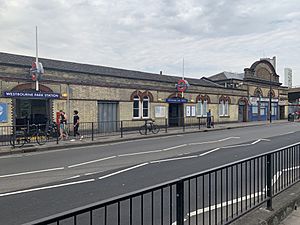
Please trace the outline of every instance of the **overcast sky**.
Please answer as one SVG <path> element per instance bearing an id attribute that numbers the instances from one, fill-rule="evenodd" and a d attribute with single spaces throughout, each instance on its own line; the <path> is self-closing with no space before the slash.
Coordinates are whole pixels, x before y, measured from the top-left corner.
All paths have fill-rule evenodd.
<path id="1" fill-rule="evenodd" d="M 184 57 L 185 65 L 185 76 L 190 77 L 210 76 L 223 71 L 238 72 L 243 72 L 244 68 L 248 68 L 256 61 L 263 57 L 277 57 L 277 73 L 281 76 L 280 80 L 283 81 L 283 68 L 290 67 L 293 71 L 293 85 L 300 85 L 300 4 L 299 0 L 178 0 L 0 0 L 0 51 L 10 53 L 35 56 L 35 24 L 39 30 L 39 53 L 40 57 L 100 65 L 156 73 L 162 70 L 164 74 L 168 74 L 181 76 L 183 69 L 182 62 Z"/>

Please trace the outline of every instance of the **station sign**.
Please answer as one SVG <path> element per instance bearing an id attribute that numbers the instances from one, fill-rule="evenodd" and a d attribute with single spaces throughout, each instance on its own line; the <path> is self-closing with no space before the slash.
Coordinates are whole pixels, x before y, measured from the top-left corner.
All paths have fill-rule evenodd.
<path id="1" fill-rule="evenodd" d="M 165 101 L 168 103 L 187 103 L 188 101 L 188 99 L 182 98 L 167 98 Z"/>
<path id="2" fill-rule="evenodd" d="M 10 91 L 7 91 L 3 92 L 3 97 L 18 98 L 27 98 L 44 99 L 58 99 L 60 98 L 60 94 L 58 93 L 51 93 L 33 92 L 26 92 Z"/>

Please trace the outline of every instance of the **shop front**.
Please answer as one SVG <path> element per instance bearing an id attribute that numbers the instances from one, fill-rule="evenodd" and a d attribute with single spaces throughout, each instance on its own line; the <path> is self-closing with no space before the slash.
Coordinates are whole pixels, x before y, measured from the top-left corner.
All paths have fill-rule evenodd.
<path id="1" fill-rule="evenodd" d="M 250 97 L 249 117 L 249 120 L 252 121 L 264 121 L 269 120 L 269 110 L 270 110 L 269 106 L 270 100 L 269 98 L 255 97 Z M 275 99 L 272 99 L 271 106 L 272 120 L 277 120 L 278 118 L 278 99 L 274 98 Z"/>

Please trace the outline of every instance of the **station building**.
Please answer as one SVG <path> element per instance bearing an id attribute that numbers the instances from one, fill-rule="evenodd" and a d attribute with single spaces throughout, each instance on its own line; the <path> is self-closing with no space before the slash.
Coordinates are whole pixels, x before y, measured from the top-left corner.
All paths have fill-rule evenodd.
<path id="1" fill-rule="evenodd" d="M 46 59 L 38 59 L 43 65 L 45 72 L 39 82 L 39 90 L 36 92 L 36 82 L 32 81 L 30 73 L 31 64 L 36 60 L 32 57 L 5 53 L 0 53 L 0 106 L 2 110 L 0 116 L 0 126 L 19 125 L 27 122 L 34 123 L 43 123 L 56 120 L 59 110 L 64 110 L 68 116 L 72 115 L 73 110 L 79 110 L 81 122 L 124 121 L 142 121 L 146 119 L 168 119 L 169 126 L 179 126 L 183 118 L 187 118 L 191 121 L 206 117 L 206 113 L 210 108 L 216 123 L 257 120 L 266 120 L 268 111 L 268 95 L 272 94 L 272 111 L 273 119 L 286 118 L 288 113 L 287 106 L 287 93 L 285 89 L 279 82 L 279 77 L 276 73 L 274 67 L 266 61 L 257 61 L 241 75 L 234 77 L 227 73 L 218 74 L 208 78 L 203 77 L 199 79 L 191 78 L 185 78 L 189 85 L 188 89 L 183 92 L 178 92 L 178 82 L 182 79 L 177 76 L 150 73 L 93 65 Z M 271 93 L 268 80 L 271 76 Z"/>

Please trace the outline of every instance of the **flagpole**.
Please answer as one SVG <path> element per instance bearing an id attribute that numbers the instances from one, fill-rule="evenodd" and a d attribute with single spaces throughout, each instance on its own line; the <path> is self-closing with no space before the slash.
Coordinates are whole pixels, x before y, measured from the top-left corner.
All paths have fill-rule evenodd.
<path id="1" fill-rule="evenodd" d="M 38 79 L 39 73 L 38 75 L 39 71 L 38 56 L 38 36 L 37 31 L 38 33 L 37 27 L 36 25 L 36 65 L 37 73 L 36 77 L 37 75 L 36 84 L 36 91 L 39 91 L 39 83 Z"/>

